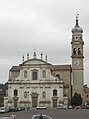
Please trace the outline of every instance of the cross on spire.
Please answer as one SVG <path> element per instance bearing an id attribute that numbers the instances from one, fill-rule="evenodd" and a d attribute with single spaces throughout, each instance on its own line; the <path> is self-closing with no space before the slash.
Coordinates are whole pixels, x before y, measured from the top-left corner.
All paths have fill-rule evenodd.
<path id="1" fill-rule="evenodd" d="M 78 20 L 79 13 L 77 11 L 76 14 L 76 20 Z"/>
<path id="2" fill-rule="evenodd" d="M 76 26 L 79 26 L 78 21 L 78 17 L 79 15 L 77 11 L 76 14 Z"/>

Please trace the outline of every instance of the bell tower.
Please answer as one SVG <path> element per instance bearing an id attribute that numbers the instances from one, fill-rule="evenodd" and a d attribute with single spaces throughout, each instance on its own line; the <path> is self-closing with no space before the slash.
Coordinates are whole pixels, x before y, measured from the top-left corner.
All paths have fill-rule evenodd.
<path id="1" fill-rule="evenodd" d="M 82 28 L 79 26 L 78 19 L 78 15 L 76 15 L 76 21 L 75 26 L 72 30 L 72 40 L 71 44 L 72 48 L 72 56 L 71 54 L 72 62 L 72 77 L 73 81 L 72 88 L 72 96 L 73 96 L 75 92 L 76 92 L 82 96 L 83 98 L 83 92 L 84 78 L 84 73 L 83 58 L 84 60 L 83 51 L 83 44 L 84 46 L 83 38 L 82 34 L 83 32 Z"/>

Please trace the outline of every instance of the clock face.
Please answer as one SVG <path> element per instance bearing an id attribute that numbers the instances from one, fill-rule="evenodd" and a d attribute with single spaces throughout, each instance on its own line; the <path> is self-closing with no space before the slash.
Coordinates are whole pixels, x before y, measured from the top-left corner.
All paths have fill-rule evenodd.
<path id="1" fill-rule="evenodd" d="M 80 62 L 81 61 L 78 60 L 74 61 L 74 65 L 77 66 L 81 65 L 80 64 Z"/>

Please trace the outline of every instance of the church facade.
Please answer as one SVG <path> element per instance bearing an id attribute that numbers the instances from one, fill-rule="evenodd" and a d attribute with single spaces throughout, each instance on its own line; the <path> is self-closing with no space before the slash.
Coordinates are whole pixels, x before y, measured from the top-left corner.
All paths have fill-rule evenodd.
<path id="1" fill-rule="evenodd" d="M 7 95 L 8 96 L 4 97 L 4 106 L 7 107 L 30 107 L 30 108 L 39 106 L 54 107 L 58 107 L 56 106 L 62 103 L 65 105 L 66 105 L 70 104 L 71 100 L 71 98 L 74 94 L 76 92 L 80 94 L 84 98 L 83 88 L 84 82 L 84 76 L 83 71 L 84 73 L 83 60 L 84 56 L 83 55 L 83 45 L 84 45 L 82 33 L 83 33 L 82 27 L 81 29 L 78 22 L 78 16 L 76 16 L 76 21 L 75 26 L 72 30 L 72 38 L 71 45 L 72 55 L 71 53 L 72 64 L 64 65 L 54 65 L 50 63 L 47 62 L 47 55 L 45 60 L 43 60 L 43 55 L 41 52 L 41 57 L 37 59 L 37 55 L 35 51 L 34 50 L 33 58 L 29 58 L 29 54 L 27 54 L 27 58 L 25 61 L 23 56 L 23 62 L 17 66 L 12 66 L 12 67 L 9 72 L 8 88 Z"/>

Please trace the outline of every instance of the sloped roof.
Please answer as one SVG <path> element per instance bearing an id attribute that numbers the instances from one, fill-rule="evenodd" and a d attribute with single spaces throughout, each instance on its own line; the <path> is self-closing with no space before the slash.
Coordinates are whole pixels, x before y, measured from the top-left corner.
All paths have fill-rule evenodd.
<path id="1" fill-rule="evenodd" d="M 13 67 L 9 70 L 12 71 L 19 71 L 21 68 L 21 66 L 11 66 Z"/>
<path id="2" fill-rule="evenodd" d="M 52 65 L 52 70 L 70 70 L 71 72 L 71 65 Z"/>
<path id="3" fill-rule="evenodd" d="M 12 66 L 10 70 L 11 71 L 20 71 L 22 67 L 22 66 L 26 65 L 29 65 L 32 60 L 34 62 L 34 61 L 38 61 L 40 63 L 38 65 L 42 64 L 41 65 L 43 64 L 50 65 L 52 64 L 46 62 L 46 61 L 39 59 L 33 58 L 35 59 L 30 59 L 25 61 L 18 66 Z M 36 64 L 35 62 L 35 64 L 33 63 L 35 66 Z M 29 64 L 27 64 L 27 63 L 28 63 Z"/>

